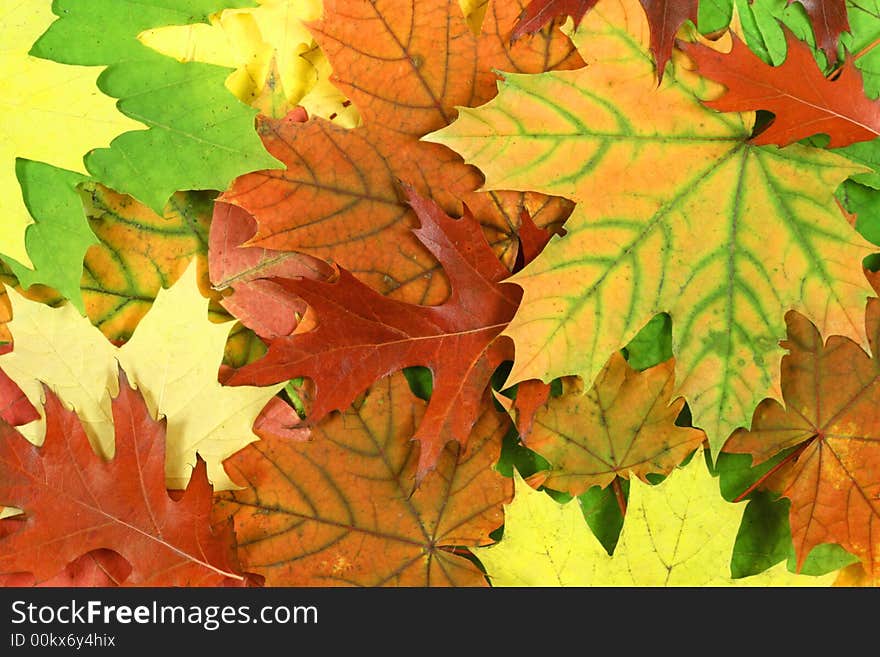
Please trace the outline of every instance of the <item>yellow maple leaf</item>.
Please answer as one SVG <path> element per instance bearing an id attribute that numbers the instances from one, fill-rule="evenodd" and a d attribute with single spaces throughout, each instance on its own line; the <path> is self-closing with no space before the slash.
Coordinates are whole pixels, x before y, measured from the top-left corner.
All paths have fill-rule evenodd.
<path id="1" fill-rule="evenodd" d="M 183 62 L 198 61 L 237 69 L 226 80 L 227 88 L 242 101 L 258 108 L 265 114 L 280 117 L 297 104 L 305 107 L 309 114 L 329 118 L 346 127 L 355 127 L 359 122 L 357 111 L 329 81 L 331 68 L 305 24 L 321 17 L 322 0 L 259 0 L 258 8 L 226 9 L 211 16 L 209 25 L 197 24 L 156 28 L 144 31 L 138 37 L 141 42 L 159 52 Z"/>
<path id="2" fill-rule="evenodd" d="M 720 494 L 717 482 L 709 473 L 701 454 L 696 454 L 688 465 L 675 471 L 659 485 L 651 486 L 632 476 L 626 518 L 614 555 L 610 557 L 586 524 L 576 499 L 561 505 L 544 493 L 533 489 L 517 474 L 514 501 L 505 507 L 504 537 L 495 546 L 471 549 L 485 567 L 493 586 L 830 586 L 837 576 L 836 572 L 820 576 L 797 575 L 789 572 L 783 562 L 760 574 L 740 579 L 730 578 L 730 561 L 744 506 L 726 502 Z"/>
<path id="3" fill-rule="evenodd" d="M 33 221 L 24 200 L 16 174 L 16 158 L 39 161 L 87 175 L 82 156 L 92 149 L 106 146 L 119 134 L 132 130 L 147 129 L 144 125 L 125 116 L 116 109 L 116 99 L 102 94 L 95 83 L 105 68 L 65 65 L 31 56 L 27 53 L 34 42 L 57 17 L 51 12 L 52 0 L 19 0 L 14 3 L 5 3 L 0 13 L 0 130 L 0 214 L 0 253 L 28 267 L 33 266 L 25 247 L 25 230 Z"/>
<path id="4" fill-rule="evenodd" d="M 207 317 L 208 300 L 199 294 L 195 264 L 191 264 L 179 281 L 169 289 L 160 291 L 152 308 L 139 325 L 131 340 L 117 349 L 91 323 L 68 304 L 55 309 L 27 299 L 14 291 L 10 291 L 14 319 L 8 324 L 16 345 L 13 351 L 0 357 L 0 367 L 15 381 L 36 408 L 42 409 L 41 382 L 49 386 L 66 404 L 77 412 L 94 448 L 107 459 L 114 453 L 114 434 L 110 398 L 117 393 L 117 367 L 121 365 L 132 382 L 140 389 L 153 415 L 167 417 L 166 473 L 168 488 L 185 488 L 198 452 L 208 464 L 208 472 L 215 490 L 234 487 L 220 464 L 224 459 L 258 438 L 252 431 L 253 421 L 272 396 L 282 388 L 281 384 L 264 388 L 222 386 L 217 379 L 230 324 L 213 324 Z M 33 443 L 41 445 L 46 432 L 43 419 L 18 428 Z"/>

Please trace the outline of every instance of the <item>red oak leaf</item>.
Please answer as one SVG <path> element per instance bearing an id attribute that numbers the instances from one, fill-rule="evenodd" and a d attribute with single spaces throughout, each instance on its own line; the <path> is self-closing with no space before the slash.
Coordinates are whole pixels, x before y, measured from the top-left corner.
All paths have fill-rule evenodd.
<path id="1" fill-rule="evenodd" d="M 412 232 L 443 265 L 453 288 L 447 301 L 438 306 L 420 306 L 389 299 L 360 282 L 348 271 L 340 268 L 338 280 L 331 282 L 304 279 L 275 279 L 279 286 L 306 301 L 315 317 L 315 329 L 270 340 L 268 353 L 261 359 L 236 371 L 227 382 L 233 385 L 264 385 L 297 377 L 308 377 L 315 382 L 315 399 L 308 419 L 313 425 L 334 410 L 342 410 L 375 381 L 407 366 L 425 366 L 432 370 L 434 382 L 432 397 L 414 438 L 421 446 L 417 477 L 418 482 L 434 467 L 447 441 L 464 443 L 477 417 L 483 393 L 495 368 L 511 355 L 509 342 L 496 340 L 517 309 L 522 294 L 518 287 L 500 283 L 510 275 L 491 249 L 474 217 L 467 210 L 460 220 L 450 218 L 434 203 L 406 187 L 406 195 L 422 226 Z"/>
<path id="2" fill-rule="evenodd" d="M 860 141 L 872 140 L 880 134 L 880 101 L 874 101 L 865 96 L 861 74 L 851 60 L 847 60 L 835 80 L 827 79 L 819 69 L 807 44 L 797 39 L 789 30 L 784 28 L 788 45 L 787 58 L 782 65 L 775 67 L 765 63 L 733 34 L 733 49 L 726 55 L 701 44 L 682 44 L 686 52 L 694 59 L 700 74 L 726 86 L 727 92 L 716 100 L 706 102 L 707 106 L 723 111 L 749 111 L 761 109 L 773 112 L 775 117 L 769 127 L 754 137 L 751 142 L 759 145 L 772 144 L 783 146 L 818 133 L 828 134 L 831 139 L 828 147 L 836 148 Z"/>
<path id="3" fill-rule="evenodd" d="M 832 63 L 837 61 L 837 47 L 840 34 L 850 30 L 845 0 L 788 0 L 788 5 L 798 2 L 805 8 L 812 24 L 817 46 L 824 51 Z"/>
<path id="4" fill-rule="evenodd" d="M 571 16 L 576 28 L 586 14 L 599 0 L 532 0 L 520 14 L 511 34 L 511 42 L 516 41 L 523 36 L 535 33 L 557 18 Z"/>
<path id="5" fill-rule="evenodd" d="M 116 433 L 115 457 L 107 462 L 95 454 L 76 414 L 66 408 L 52 390 L 45 388 L 46 439 L 42 447 L 36 447 L 5 422 L 0 421 L 0 503 L 22 509 L 26 516 L 2 519 L 6 534 L 0 541 L 0 573 L 31 573 L 36 583 L 43 583 L 61 575 L 70 563 L 89 552 L 102 549 L 112 550 L 126 559 L 132 571 L 125 583 L 140 586 L 211 586 L 248 583 L 238 568 L 231 525 L 211 529 L 212 490 L 204 461 L 199 459 L 187 489 L 176 502 L 165 489 L 165 420 L 153 420 L 140 393 L 130 387 L 124 373 L 120 372 L 119 394 L 111 404 Z"/>

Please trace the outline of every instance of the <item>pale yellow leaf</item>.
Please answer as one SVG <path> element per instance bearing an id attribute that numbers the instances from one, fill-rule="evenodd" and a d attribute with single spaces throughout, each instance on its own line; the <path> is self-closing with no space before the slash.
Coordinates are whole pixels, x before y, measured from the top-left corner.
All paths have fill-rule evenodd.
<path id="1" fill-rule="evenodd" d="M 760 574 L 740 579 L 730 578 L 730 559 L 745 504 L 730 504 L 721 497 L 717 481 L 710 475 L 701 454 L 696 454 L 688 465 L 675 471 L 659 485 L 651 486 L 631 477 L 629 502 L 622 532 L 613 556 L 609 556 L 587 526 L 576 499 L 561 505 L 544 493 L 534 490 L 517 474 L 514 501 L 505 507 L 504 535 L 497 545 L 471 549 L 485 567 L 493 586 L 830 586 L 837 576 L 836 572 L 816 577 L 789 573 L 784 562 Z"/>
<path id="2" fill-rule="evenodd" d="M 125 116 L 116 109 L 116 100 L 100 92 L 95 82 L 105 68 L 66 65 L 30 56 L 28 52 L 35 41 L 57 17 L 51 11 L 52 0 L 6 0 L 0 9 L 0 163 L 0 253 L 30 267 L 32 263 L 25 250 L 25 230 L 33 221 L 25 204 L 15 170 L 17 158 L 30 159 L 85 174 L 83 156 L 92 149 L 107 146 L 119 134 L 131 130 L 146 129 L 144 125 Z"/>
<path id="3" fill-rule="evenodd" d="M 222 469 L 222 460 L 257 439 L 251 428 L 256 416 L 282 385 L 263 388 L 221 386 L 217 379 L 230 324 L 213 324 L 207 317 L 208 300 L 199 295 L 195 267 L 194 263 L 172 288 L 160 291 L 151 310 L 141 322 L 130 341 L 121 348 L 116 348 L 86 319 L 68 304 L 54 309 L 10 292 L 14 319 L 8 324 L 14 340 L 14 350 L 0 357 L 0 366 L 22 389 L 33 405 L 42 410 L 41 382 L 45 383 L 70 407 L 77 412 L 94 447 L 107 458 L 113 454 L 114 433 L 109 396 L 116 393 L 116 371 L 119 364 L 145 397 L 153 415 L 167 417 L 166 475 L 169 488 L 183 488 L 187 484 L 197 451 L 207 463 L 209 476 L 216 489 L 235 487 Z M 19 428 L 33 442 L 40 445 L 46 432 L 43 419 Z"/>
<path id="4" fill-rule="evenodd" d="M 196 61 L 224 66 L 236 69 L 226 81 L 227 88 L 242 101 L 260 109 L 263 113 L 279 117 L 295 105 L 301 105 L 312 115 L 330 119 L 346 127 L 355 127 L 359 122 L 357 111 L 329 81 L 331 69 L 306 26 L 307 22 L 319 19 L 322 13 L 321 0 L 259 0 L 258 8 L 228 9 L 211 16 L 210 25 L 200 24 L 155 28 L 142 32 L 138 37 L 141 42 L 159 52 L 185 62 Z M 268 91 L 279 93 L 286 103 L 263 104 Z"/>

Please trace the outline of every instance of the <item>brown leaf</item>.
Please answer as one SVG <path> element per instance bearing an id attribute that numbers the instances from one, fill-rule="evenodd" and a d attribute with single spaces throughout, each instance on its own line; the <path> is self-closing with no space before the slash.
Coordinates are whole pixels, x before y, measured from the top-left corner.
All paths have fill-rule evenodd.
<path id="1" fill-rule="evenodd" d="M 838 40 L 842 32 L 850 30 L 845 0 L 788 0 L 788 5 L 798 2 L 804 7 L 810 19 L 813 28 L 817 46 L 825 52 L 831 63 L 837 62 L 837 50 Z"/>
<path id="2" fill-rule="evenodd" d="M 522 442 L 551 462 L 551 469 L 543 475 L 543 485 L 578 496 L 592 486 L 606 487 L 618 476 L 628 478 L 631 473 L 646 482 L 648 473 L 668 474 L 704 441 L 705 435 L 697 429 L 676 426 L 675 421 L 685 403 L 683 398 L 672 400 L 674 385 L 674 363 L 672 359 L 640 372 L 631 368 L 620 353 L 616 352 L 600 373 L 590 390 L 584 395 L 581 380 L 573 378 L 563 379 L 564 391 L 560 397 L 552 397 L 535 413 L 533 426 Z"/>
<path id="3" fill-rule="evenodd" d="M 32 573 L 0 574 L 0 587 L 117 587 L 130 575 L 131 567 L 127 561 L 114 551 L 105 549 L 97 549 L 89 552 L 71 562 L 57 575 L 37 585 Z"/>
<path id="4" fill-rule="evenodd" d="M 92 550 L 109 549 L 123 556 L 132 568 L 126 584 L 156 586 L 217 586 L 230 580 L 245 584 L 235 559 L 231 526 L 212 532 L 210 523 L 212 489 L 207 479 L 205 462 L 199 459 L 188 487 L 179 501 L 173 501 L 165 490 L 165 422 L 153 420 L 141 395 L 130 387 L 124 373 L 120 372 L 119 395 L 111 402 L 116 434 L 115 457 L 104 462 L 92 449 L 76 414 L 66 409 L 54 392 L 44 387 L 47 428 L 44 446 L 37 448 L 6 423 L 0 421 L 0 502 L 23 509 L 25 520 L 14 517 L 0 521 L 0 525 L 14 523 L 15 530 L 0 540 L 0 573 L 31 573 L 38 584 L 56 577 L 73 561 Z"/>
<path id="5" fill-rule="evenodd" d="M 781 344 L 790 351 L 782 360 L 782 391 L 785 405 L 767 398 L 755 410 L 750 431 L 740 430 L 734 433 L 724 447 L 724 451 L 751 454 L 754 463 L 761 463 L 786 448 L 797 447 L 771 471 L 773 478 L 765 481 L 791 500 L 790 521 L 799 569 L 813 547 L 822 543 L 837 543 L 859 558 L 867 574 L 874 578 L 880 571 L 880 446 L 880 362 L 876 355 L 880 340 L 880 300 L 869 299 L 866 314 L 866 326 L 873 358 L 848 338 L 831 336 L 824 342 L 814 325 L 794 311 L 787 313 L 788 339 Z"/>
<path id="6" fill-rule="evenodd" d="M 410 439 L 426 406 L 411 393 L 402 373 L 379 381 L 363 399 L 341 414 L 330 417 L 315 428 L 313 441 L 301 442 L 271 438 L 252 444 L 226 461 L 227 473 L 247 488 L 218 494 L 214 515 L 220 522 L 232 516 L 240 547 L 239 556 L 247 569 L 265 576 L 266 586 L 485 586 L 483 574 L 472 562 L 456 553 L 456 548 L 490 544 L 489 533 L 502 523 L 502 505 L 512 497 L 512 481 L 493 470 L 508 423 L 487 398 L 466 449 L 450 446 L 441 453 L 437 469 L 413 492 L 412 481 L 418 459 L 418 448 Z"/>
<path id="7" fill-rule="evenodd" d="M 572 17 L 575 28 L 579 25 L 585 14 L 595 5 L 598 0 L 532 0 L 519 15 L 510 37 L 511 41 L 515 41 L 523 36 L 537 32 L 555 20 L 568 16 Z"/>

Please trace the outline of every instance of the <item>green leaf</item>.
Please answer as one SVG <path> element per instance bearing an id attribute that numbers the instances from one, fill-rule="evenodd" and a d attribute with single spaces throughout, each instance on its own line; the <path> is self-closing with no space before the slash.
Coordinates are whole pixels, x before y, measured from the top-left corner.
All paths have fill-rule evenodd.
<path id="1" fill-rule="evenodd" d="M 721 30 L 728 26 L 732 17 L 733 7 L 733 0 L 701 0 L 698 6 L 698 28 L 701 33 L 708 34 Z"/>
<path id="2" fill-rule="evenodd" d="M 80 286 L 83 259 L 89 247 L 98 242 L 87 221 L 77 188 L 87 177 L 40 162 L 19 159 L 16 163 L 16 173 L 22 188 L 25 203 L 35 222 L 26 230 L 25 243 L 35 269 L 29 269 L 8 256 L 6 261 L 24 289 L 38 283 L 51 286 L 68 299 L 81 314 L 86 313 Z"/>
<path id="3" fill-rule="evenodd" d="M 645 326 L 630 342 L 625 348 L 625 353 L 628 363 L 633 369 L 644 370 L 655 366 L 667 360 L 673 356 L 672 347 L 672 324 L 670 316 L 664 312 L 652 318 Z"/>
<path id="4" fill-rule="evenodd" d="M 57 0 L 52 8 L 59 18 L 33 46 L 32 55 L 70 64 L 109 66 L 97 81 L 101 91 L 120 99 L 119 110 L 148 126 L 149 130 L 128 132 L 116 138 L 109 147 L 96 149 L 85 158 L 86 167 L 95 179 L 120 192 L 130 194 L 160 214 L 174 191 L 190 189 L 225 189 L 234 177 L 255 170 L 279 167 L 280 163 L 266 152 L 254 129 L 255 111 L 233 97 L 224 85 L 229 69 L 198 63 L 180 63 L 143 46 L 136 38 L 141 31 L 160 26 L 206 20 L 209 13 L 228 7 L 254 6 L 249 0 L 136 0 Z"/>

